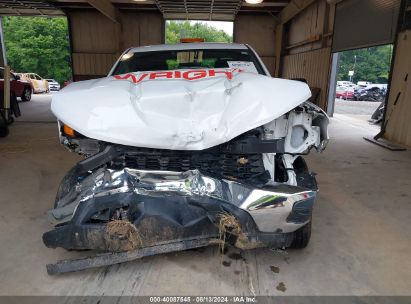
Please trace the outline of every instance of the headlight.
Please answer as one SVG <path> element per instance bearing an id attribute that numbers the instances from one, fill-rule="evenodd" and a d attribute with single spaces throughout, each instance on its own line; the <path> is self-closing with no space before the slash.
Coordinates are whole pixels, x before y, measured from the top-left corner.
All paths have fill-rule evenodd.
<path id="1" fill-rule="evenodd" d="M 66 137 L 70 137 L 72 138 L 76 137 L 76 133 L 75 130 L 68 126 L 69 125 L 64 124 L 62 130 L 64 135 L 68 136 Z"/>
<path id="2" fill-rule="evenodd" d="M 84 138 L 84 136 L 69 126 L 65 124 L 64 125 L 61 121 L 59 122 L 60 130 L 61 135 L 69 139 L 78 138 Z"/>

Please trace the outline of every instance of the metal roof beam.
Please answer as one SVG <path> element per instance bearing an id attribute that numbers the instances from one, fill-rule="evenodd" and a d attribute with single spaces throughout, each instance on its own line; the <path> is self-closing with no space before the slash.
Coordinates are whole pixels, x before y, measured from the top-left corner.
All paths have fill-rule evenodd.
<path id="1" fill-rule="evenodd" d="M 118 9 L 108 0 L 87 0 L 88 3 L 99 11 L 104 15 L 114 22 L 120 24 L 119 13 Z"/>

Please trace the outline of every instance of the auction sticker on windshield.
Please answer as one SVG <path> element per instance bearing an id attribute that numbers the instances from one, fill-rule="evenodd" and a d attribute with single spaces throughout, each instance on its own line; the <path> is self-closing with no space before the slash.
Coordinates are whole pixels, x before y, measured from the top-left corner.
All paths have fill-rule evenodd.
<path id="1" fill-rule="evenodd" d="M 227 61 L 228 64 L 230 68 L 237 68 L 242 70 L 245 72 L 253 73 L 258 74 L 258 71 L 255 66 L 253 62 L 247 61 Z"/>

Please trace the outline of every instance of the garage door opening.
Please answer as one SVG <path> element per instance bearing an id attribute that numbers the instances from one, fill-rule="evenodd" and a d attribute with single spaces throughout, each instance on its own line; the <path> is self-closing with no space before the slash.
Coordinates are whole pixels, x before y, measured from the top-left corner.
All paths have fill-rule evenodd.
<path id="1" fill-rule="evenodd" d="M 167 20 L 165 27 L 165 43 L 170 44 L 180 43 L 181 39 L 188 38 L 200 38 L 204 40 L 204 42 L 224 42 L 229 43 L 233 41 L 233 22 L 219 21 L 191 21 Z"/>
<path id="2" fill-rule="evenodd" d="M 11 97 L 16 99 L 22 116 L 16 118 L 17 121 L 40 121 L 55 122 L 55 119 L 50 110 L 50 106 L 52 94 L 60 89 L 67 82 L 71 80 L 72 76 L 70 54 L 68 27 L 67 19 L 62 17 L 55 17 L 51 18 L 43 17 L 29 17 L 11 16 L 2 18 L 2 24 L 6 57 L 7 63 L 11 70 Z"/>
<path id="3" fill-rule="evenodd" d="M 391 43 L 386 45 L 358 49 L 340 52 L 333 55 L 333 62 L 335 66 L 330 83 L 330 95 L 335 93 L 335 98 L 330 102 L 334 102 L 332 112 L 336 116 L 343 116 L 347 119 L 352 119 L 365 124 L 372 124 L 376 125 L 381 123 L 383 112 L 387 94 L 387 85 L 389 81 L 389 77 L 393 48 Z M 379 126 L 375 128 L 378 130 Z"/>

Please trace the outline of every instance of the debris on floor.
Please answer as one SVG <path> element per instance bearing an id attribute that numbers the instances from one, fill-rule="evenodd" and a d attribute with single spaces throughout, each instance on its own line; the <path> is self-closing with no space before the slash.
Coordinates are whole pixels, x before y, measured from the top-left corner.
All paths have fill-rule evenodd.
<path id="1" fill-rule="evenodd" d="M 276 289 L 282 292 L 285 292 L 287 289 L 284 283 L 285 282 L 281 282 L 277 285 Z"/>
<path id="2" fill-rule="evenodd" d="M 243 255 L 242 257 L 241 253 L 231 253 L 227 256 L 231 259 L 234 260 L 239 260 L 243 259 Z"/>
<path id="3" fill-rule="evenodd" d="M 271 248 L 270 250 L 281 255 L 288 255 L 288 252 L 283 248 Z"/>
<path id="4" fill-rule="evenodd" d="M 280 272 L 280 268 L 276 266 L 270 266 L 271 271 L 278 274 Z"/>
<path id="5" fill-rule="evenodd" d="M 231 262 L 227 261 L 223 261 L 222 264 L 223 266 L 228 267 L 231 265 Z"/>

